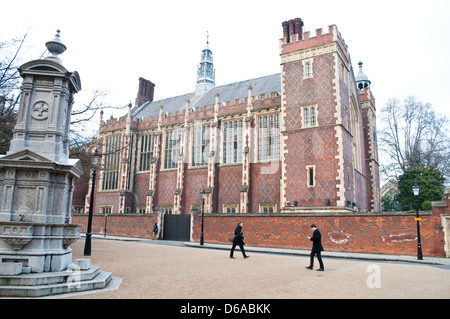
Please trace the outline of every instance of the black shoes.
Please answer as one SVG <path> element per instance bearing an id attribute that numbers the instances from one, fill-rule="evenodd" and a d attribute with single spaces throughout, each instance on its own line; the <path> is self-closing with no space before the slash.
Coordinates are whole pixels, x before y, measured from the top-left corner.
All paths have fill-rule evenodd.
<path id="1" fill-rule="evenodd" d="M 311 270 L 314 268 L 311 266 L 309 266 L 304 268 Z M 320 268 L 315 271 L 324 271 L 324 268 Z"/>

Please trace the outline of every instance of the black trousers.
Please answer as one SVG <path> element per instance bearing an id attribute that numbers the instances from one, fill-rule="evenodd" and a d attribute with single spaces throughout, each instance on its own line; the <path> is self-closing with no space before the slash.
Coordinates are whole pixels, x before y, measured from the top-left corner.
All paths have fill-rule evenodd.
<path id="1" fill-rule="evenodd" d="M 246 256 L 246 255 L 243 243 L 241 242 L 235 243 L 237 242 L 233 242 L 233 243 L 230 253 L 230 257 L 233 257 L 234 252 L 235 248 L 238 245 L 239 246 L 242 253 L 245 258 Z"/>
<path id="2" fill-rule="evenodd" d="M 314 261 L 314 256 L 317 255 L 317 260 L 318 258 L 319 264 L 321 269 L 324 269 L 324 267 L 321 256 L 321 252 L 319 251 L 311 251 L 310 258 L 310 267 L 313 267 Z"/>

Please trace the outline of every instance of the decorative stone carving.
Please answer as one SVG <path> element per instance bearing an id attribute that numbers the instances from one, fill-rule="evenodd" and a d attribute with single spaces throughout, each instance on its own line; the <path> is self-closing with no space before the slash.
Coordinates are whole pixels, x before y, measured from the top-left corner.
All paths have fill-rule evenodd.
<path id="1" fill-rule="evenodd" d="M 69 224 L 64 226 L 64 232 L 63 245 L 65 249 L 69 247 L 73 242 L 77 241 L 80 237 L 80 229 L 78 225 Z"/>
<path id="2" fill-rule="evenodd" d="M 47 119 L 49 110 L 49 108 L 48 104 L 44 101 L 37 101 L 33 106 L 33 111 L 32 116 L 34 119 L 41 120 Z"/>
<path id="3" fill-rule="evenodd" d="M 33 226 L 29 224 L 10 222 L 12 223 L 6 223 L 0 224 L 0 239 L 5 242 L 15 250 L 19 250 L 21 249 L 32 240 L 33 236 Z"/>

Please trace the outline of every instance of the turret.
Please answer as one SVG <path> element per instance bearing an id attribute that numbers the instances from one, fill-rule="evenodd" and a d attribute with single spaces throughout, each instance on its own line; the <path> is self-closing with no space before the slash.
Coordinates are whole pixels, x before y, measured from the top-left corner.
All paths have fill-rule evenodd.
<path id="1" fill-rule="evenodd" d="M 358 63 L 359 67 L 359 72 L 357 76 L 356 77 L 356 82 L 358 89 L 362 90 L 362 89 L 366 88 L 370 88 L 371 81 L 368 78 L 364 73 L 362 70 L 362 66 L 363 64 L 361 61 Z"/>

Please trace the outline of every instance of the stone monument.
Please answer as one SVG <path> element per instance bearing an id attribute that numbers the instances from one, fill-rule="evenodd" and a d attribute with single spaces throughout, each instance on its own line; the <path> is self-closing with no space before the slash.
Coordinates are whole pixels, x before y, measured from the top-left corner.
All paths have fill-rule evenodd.
<path id="1" fill-rule="evenodd" d="M 11 282 L 26 275 L 41 274 L 39 281 L 43 282 L 45 278 L 52 278 L 49 283 L 55 281 L 55 273 L 61 273 L 60 281 L 63 285 L 70 275 L 67 268 L 73 268 L 71 244 L 80 238 L 80 227 L 71 223 L 71 211 L 74 182 L 83 173 L 78 160 L 69 159 L 69 139 L 70 121 L 74 94 L 81 90 L 80 78 L 77 72 L 69 72 L 62 64 L 58 55 L 66 51 L 66 46 L 60 41 L 59 29 L 55 38 L 45 44 L 51 55 L 45 58 L 24 63 L 19 69 L 23 82 L 17 119 L 8 153 L 0 157 L 0 295 L 18 295 L 11 290 L 17 291 L 18 287 L 9 289 L 2 284 Z M 91 268 L 89 260 L 83 259 L 76 270 L 87 270 Z M 60 293 L 74 289 L 52 289 Z M 28 293 L 33 296 L 47 294 L 40 292 Z"/>

